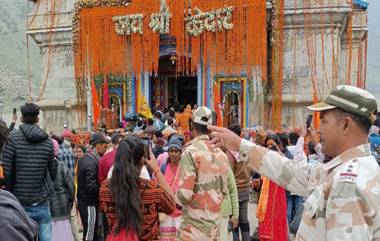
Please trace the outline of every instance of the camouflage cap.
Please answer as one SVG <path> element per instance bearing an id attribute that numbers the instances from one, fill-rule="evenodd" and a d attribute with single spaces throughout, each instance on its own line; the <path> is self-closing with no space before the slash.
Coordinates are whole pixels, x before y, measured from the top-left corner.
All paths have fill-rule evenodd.
<path id="1" fill-rule="evenodd" d="M 196 123 L 203 125 L 212 125 L 212 111 L 208 108 L 204 106 L 200 106 L 202 107 L 199 107 L 194 111 L 192 120 L 195 124 Z"/>
<path id="2" fill-rule="evenodd" d="M 364 117 L 373 121 L 374 119 L 374 115 L 377 109 L 377 103 L 376 99 L 372 94 L 365 90 L 354 86 L 346 85 L 340 85 L 334 90 L 330 94 L 325 101 L 318 103 L 308 107 L 308 109 L 317 112 L 338 108 L 342 109 L 347 112 Z"/>

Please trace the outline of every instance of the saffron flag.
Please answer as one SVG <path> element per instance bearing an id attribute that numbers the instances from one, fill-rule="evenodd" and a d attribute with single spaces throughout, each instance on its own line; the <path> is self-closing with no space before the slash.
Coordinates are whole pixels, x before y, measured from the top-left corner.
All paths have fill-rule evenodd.
<path id="1" fill-rule="evenodd" d="M 137 112 L 147 118 L 153 118 L 153 116 L 151 112 L 150 108 L 146 100 L 145 96 L 144 96 L 141 94 L 140 93 L 138 100 L 138 107 Z"/>
<path id="2" fill-rule="evenodd" d="M 220 85 L 216 83 L 215 82 L 213 87 L 214 93 L 214 109 L 216 113 L 217 119 L 216 125 L 221 127 L 222 125 L 223 127 L 223 117 L 222 110 L 223 108 L 220 102 Z"/>
<path id="3" fill-rule="evenodd" d="M 108 81 L 106 77 L 103 84 L 103 108 L 105 109 L 109 109 L 109 94 Z"/>
<path id="4" fill-rule="evenodd" d="M 99 121 L 100 115 L 100 106 L 99 99 L 96 88 L 94 81 L 93 79 L 91 82 L 92 100 L 93 118 L 94 129 L 98 128 Z"/>

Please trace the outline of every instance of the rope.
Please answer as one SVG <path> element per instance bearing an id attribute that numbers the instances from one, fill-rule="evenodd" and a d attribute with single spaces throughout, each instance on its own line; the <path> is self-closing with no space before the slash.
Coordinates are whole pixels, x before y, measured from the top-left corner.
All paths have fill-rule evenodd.
<path id="1" fill-rule="evenodd" d="M 27 56 L 27 65 L 28 83 L 28 88 L 27 99 L 30 103 L 32 100 L 32 82 L 31 78 L 30 61 L 30 56 L 29 39 L 29 34 L 26 34 L 26 38 Z M 27 8 L 29 12 L 29 10 L 30 5 L 29 4 L 29 0 L 25 0 L 27 1 Z M 28 18 L 26 21 L 26 25 L 27 29 L 29 25 L 28 24 Z M 34 15 L 35 17 L 35 14 Z M 33 20 L 34 22 L 34 19 Z"/>
<path id="2" fill-rule="evenodd" d="M 53 56 L 54 50 L 52 46 L 53 38 L 53 30 L 54 26 L 58 24 L 58 18 L 56 18 L 56 0 L 51 0 L 50 5 L 50 23 L 49 30 L 48 35 L 49 33 L 48 48 L 48 57 L 47 61 L 45 74 L 44 78 L 41 83 L 42 83 L 42 87 L 36 99 L 37 101 L 41 100 L 45 92 L 46 87 L 47 83 L 51 70 L 51 68 L 53 60 Z M 58 1 L 58 3 L 62 3 L 62 1 Z M 47 4 L 46 6 L 46 11 L 47 9 Z M 57 21 L 56 23 L 54 22 Z"/>

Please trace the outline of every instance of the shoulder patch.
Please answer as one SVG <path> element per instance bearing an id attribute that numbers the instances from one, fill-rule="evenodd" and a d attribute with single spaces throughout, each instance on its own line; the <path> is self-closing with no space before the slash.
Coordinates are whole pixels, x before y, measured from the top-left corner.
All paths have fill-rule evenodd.
<path id="1" fill-rule="evenodd" d="M 356 183 L 358 174 L 358 162 L 355 158 L 355 160 L 349 162 L 343 169 L 339 174 L 338 181 L 339 182 Z"/>

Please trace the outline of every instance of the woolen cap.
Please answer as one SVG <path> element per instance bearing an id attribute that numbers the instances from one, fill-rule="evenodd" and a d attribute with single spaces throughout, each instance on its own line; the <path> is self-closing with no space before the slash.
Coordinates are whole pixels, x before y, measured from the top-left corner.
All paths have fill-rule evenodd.
<path id="1" fill-rule="evenodd" d="M 105 133 L 100 132 L 96 132 L 98 133 L 94 133 L 91 137 L 91 144 L 95 146 L 96 145 L 100 143 L 107 143 L 107 140 L 104 134 Z"/>
<path id="2" fill-rule="evenodd" d="M 179 136 L 174 136 L 169 140 L 168 145 L 168 150 L 173 149 L 171 148 L 176 148 L 177 150 L 182 151 L 183 143 L 183 137 Z"/>

